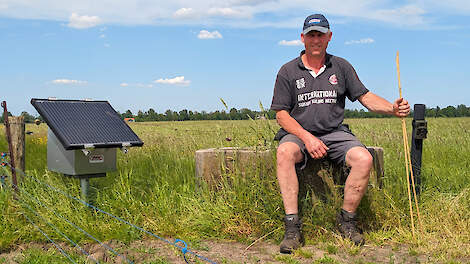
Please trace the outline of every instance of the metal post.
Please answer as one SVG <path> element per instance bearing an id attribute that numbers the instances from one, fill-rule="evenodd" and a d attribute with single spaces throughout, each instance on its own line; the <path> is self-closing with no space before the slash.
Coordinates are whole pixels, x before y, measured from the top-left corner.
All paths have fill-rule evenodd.
<path id="1" fill-rule="evenodd" d="M 421 177 L 420 175 L 421 171 L 422 157 L 423 139 L 427 138 L 427 123 L 425 120 L 425 104 L 414 104 L 414 113 L 412 125 L 413 127 L 411 149 L 411 158 L 413 174 L 415 183 L 416 193 L 418 196 L 420 193 Z"/>
<path id="2" fill-rule="evenodd" d="M 81 196 L 83 201 L 89 202 L 88 196 L 89 182 L 89 178 L 80 178 L 81 192 Z"/>
<path id="3" fill-rule="evenodd" d="M 6 101 L 3 101 L 1 105 L 4 109 L 4 122 L 6 130 L 6 135 L 9 148 L 9 152 L 12 178 L 13 189 L 17 191 L 17 186 L 16 169 L 14 156 L 12 143 L 11 140 L 10 126 L 8 120 L 8 114 Z"/>

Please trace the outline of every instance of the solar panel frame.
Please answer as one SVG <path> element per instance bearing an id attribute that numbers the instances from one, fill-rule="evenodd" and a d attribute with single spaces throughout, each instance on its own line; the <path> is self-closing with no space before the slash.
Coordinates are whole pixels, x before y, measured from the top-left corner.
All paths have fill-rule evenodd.
<path id="1" fill-rule="evenodd" d="M 31 103 L 42 117 L 59 140 L 66 150 L 83 149 L 91 147 L 96 148 L 111 148 L 127 146 L 142 146 L 143 142 L 140 139 L 109 103 L 108 101 L 67 100 L 43 99 L 32 98 Z"/>

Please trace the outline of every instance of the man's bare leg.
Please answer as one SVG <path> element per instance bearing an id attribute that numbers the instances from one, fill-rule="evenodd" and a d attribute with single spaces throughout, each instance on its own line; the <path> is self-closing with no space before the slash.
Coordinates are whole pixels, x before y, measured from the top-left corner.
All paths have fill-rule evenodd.
<path id="1" fill-rule="evenodd" d="M 286 215 L 284 219 L 285 227 L 285 233 L 284 238 L 280 245 L 280 252 L 290 254 L 296 249 L 302 246 L 303 242 L 303 237 L 301 232 L 302 224 L 301 220 L 298 215 L 298 200 L 299 184 L 295 169 L 295 163 L 300 162 L 303 158 L 303 156 L 298 145 L 291 142 L 285 142 L 278 147 L 277 154 L 277 176 L 282 196 Z"/>
<path id="2" fill-rule="evenodd" d="M 349 150 L 346 155 L 346 164 L 351 167 L 350 173 L 346 181 L 344 192 L 344 199 L 342 209 L 337 218 L 337 222 L 338 228 L 344 238 L 346 237 L 358 245 L 362 245 L 364 241 L 361 230 L 357 228 L 356 210 L 367 188 L 369 179 L 369 175 L 372 165 L 372 157 L 367 149 L 360 147 L 354 147 Z"/>
<path id="3" fill-rule="evenodd" d="M 369 180 L 369 174 L 372 167 L 373 159 L 371 155 L 367 149 L 362 147 L 353 147 L 347 152 L 346 157 L 346 163 L 351 169 L 345 184 L 344 195 L 343 209 L 354 214 L 367 188 Z"/>
<path id="4" fill-rule="evenodd" d="M 294 143 L 290 142 L 285 142 L 278 147 L 277 152 L 277 176 L 282 196 L 285 211 L 286 215 L 291 214 L 298 214 L 298 199 L 299 185 L 297 175 L 295 169 L 295 164 L 303 160 L 303 155 L 298 145 Z"/>

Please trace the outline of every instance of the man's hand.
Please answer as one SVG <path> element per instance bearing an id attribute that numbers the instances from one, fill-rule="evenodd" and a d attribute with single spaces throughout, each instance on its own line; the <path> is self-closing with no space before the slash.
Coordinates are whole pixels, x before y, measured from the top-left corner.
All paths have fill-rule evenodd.
<path id="1" fill-rule="evenodd" d="M 311 134 L 307 132 L 306 137 L 306 139 L 303 139 L 305 145 L 308 152 L 312 158 L 317 159 L 323 158 L 327 154 L 327 150 L 329 149 L 322 141 Z"/>
<path id="2" fill-rule="evenodd" d="M 406 117 L 410 112 L 410 106 L 408 103 L 408 101 L 402 98 L 400 98 L 396 100 L 393 105 L 393 114 L 398 117 Z"/>

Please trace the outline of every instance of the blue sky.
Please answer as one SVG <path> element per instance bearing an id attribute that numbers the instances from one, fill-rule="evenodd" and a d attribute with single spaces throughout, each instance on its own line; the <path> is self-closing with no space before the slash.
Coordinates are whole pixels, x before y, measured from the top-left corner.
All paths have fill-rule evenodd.
<path id="1" fill-rule="evenodd" d="M 278 70 L 284 63 L 297 56 L 303 48 L 299 40 L 304 17 L 314 13 L 322 13 L 329 19 L 334 36 L 327 51 L 350 61 L 364 84 L 372 91 L 391 101 L 398 97 L 395 57 L 399 50 L 403 95 L 412 103 L 424 103 L 429 107 L 465 104 L 470 105 L 470 86 L 466 77 L 470 75 L 470 2 L 461 0 L 440 1 L 434 0 L 405 1 L 369 0 L 364 1 L 342 0 L 319 1 L 313 0 L 233 0 L 223 1 L 201 0 L 156 1 L 86 0 L 76 1 L 44 0 L 40 1 L 12 0 L 0 0 L 0 100 L 6 100 L 10 111 L 16 114 L 25 111 L 36 114 L 29 102 L 31 98 L 47 98 L 108 100 L 115 109 L 122 112 L 129 109 L 134 113 L 152 108 L 159 112 L 169 109 L 177 111 L 184 109 L 202 111 L 224 110 L 219 98 L 223 98 L 229 107 L 259 109 L 259 101 L 268 109 L 271 102 L 274 81 Z M 347 108 L 359 108 L 359 103 L 348 103 Z"/>

